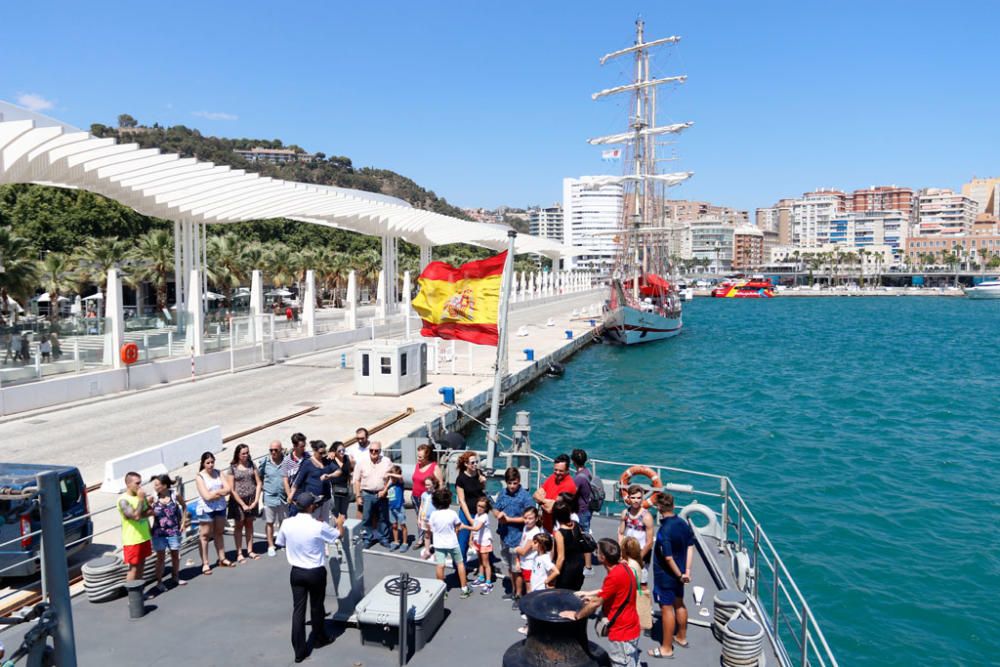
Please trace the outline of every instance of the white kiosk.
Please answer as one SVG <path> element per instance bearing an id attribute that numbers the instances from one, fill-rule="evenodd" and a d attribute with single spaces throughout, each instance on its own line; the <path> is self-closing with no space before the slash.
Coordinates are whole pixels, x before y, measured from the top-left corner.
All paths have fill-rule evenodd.
<path id="1" fill-rule="evenodd" d="M 421 341 L 385 341 L 368 341 L 354 347 L 354 377 L 355 393 L 359 395 L 386 396 L 400 396 L 415 390 L 427 384 L 427 344 Z"/>

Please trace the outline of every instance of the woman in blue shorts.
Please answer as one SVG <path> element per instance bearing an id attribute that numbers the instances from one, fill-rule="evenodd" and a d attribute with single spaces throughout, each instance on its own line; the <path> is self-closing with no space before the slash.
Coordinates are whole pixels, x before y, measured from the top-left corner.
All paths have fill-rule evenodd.
<path id="1" fill-rule="evenodd" d="M 212 573 L 208 560 L 208 543 L 213 540 L 217 553 L 219 566 L 230 567 L 234 564 L 226 558 L 223 540 L 227 505 L 226 498 L 231 490 L 226 479 L 215 467 L 215 456 L 210 452 L 204 452 L 201 457 L 200 469 L 196 479 L 196 484 L 199 495 L 196 505 L 196 517 L 199 524 L 199 543 L 203 574 L 208 575 Z"/>

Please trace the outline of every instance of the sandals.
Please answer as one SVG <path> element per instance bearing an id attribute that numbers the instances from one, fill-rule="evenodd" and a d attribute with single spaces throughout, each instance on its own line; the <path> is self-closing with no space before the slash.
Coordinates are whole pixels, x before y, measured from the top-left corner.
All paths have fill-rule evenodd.
<path id="1" fill-rule="evenodd" d="M 682 648 L 688 648 L 689 646 L 689 642 L 685 641 L 683 643 L 675 638 L 674 643 L 678 646 Z"/>
<path id="2" fill-rule="evenodd" d="M 235 564 L 226 558 L 223 558 L 217 561 L 218 566 L 223 567 L 235 567 Z"/>
<path id="3" fill-rule="evenodd" d="M 206 564 L 202 566 L 202 574 L 205 575 L 212 575 L 212 571 L 211 566 L 210 566 Z"/>
<path id="4" fill-rule="evenodd" d="M 249 553 L 248 551 L 248 558 L 251 560 L 258 560 L 260 557 L 260 555 L 254 552 L 250 551 Z"/>
<path id="5" fill-rule="evenodd" d="M 659 659 L 674 659 L 674 654 L 672 653 L 668 654 L 662 653 L 660 647 L 658 646 L 647 651 L 648 656 Z"/>
<path id="6" fill-rule="evenodd" d="M 237 564 L 241 564 L 245 563 L 247 559 L 246 558 L 242 553 L 240 553 L 237 558 Z"/>

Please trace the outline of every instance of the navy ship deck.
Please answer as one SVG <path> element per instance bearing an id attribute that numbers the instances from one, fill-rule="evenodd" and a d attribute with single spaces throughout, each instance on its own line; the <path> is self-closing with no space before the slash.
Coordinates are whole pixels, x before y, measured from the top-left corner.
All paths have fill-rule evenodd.
<path id="1" fill-rule="evenodd" d="M 198 561 L 196 542 L 189 541 L 182 555 L 182 577 L 191 579 L 189 584 L 148 599 L 145 617 L 129 621 L 126 598 L 100 604 L 89 603 L 83 595 L 74 599 L 73 612 L 79 665 L 118 665 L 140 660 L 145 663 L 167 662 L 208 666 L 293 664 L 290 636 L 291 599 L 288 578 L 289 569 L 282 552 L 231 568 L 215 568 L 211 576 L 203 576 L 198 565 L 183 566 L 187 559 Z M 454 587 L 445 601 L 446 619 L 427 644 L 407 662 L 414 667 L 459 664 L 472 666 L 501 664 L 505 649 L 524 638 L 516 631 L 523 621 L 503 596 L 503 588 L 498 584 L 492 594 L 462 600 Z M 728 567 L 713 540 L 700 538 L 693 584 L 686 587 L 687 605 L 690 612 L 689 648 L 676 648 L 672 665 L 719 665 L 721 647 L 708 628 L 711 616 L 701 616 L 692 594 L 694 584 L 706 588 L 702 606 L 710 611 L 712 599 L 719 586 L 715 578 Z M 369 667 L 399 665 L 397 653 L 388 649 L 361 645 L 360 632 L 355 625 L 334 622 L 328 618 L 327 627 L 333 643 L 314 651 L 306 663 Z M 366 590 L 386 576 L 406 571 L 412 576 L 434 578 L 434 567 L 412 556 L 392 554 L 378 547 L 364 552 Z M 645 652 L 658 644 L 660 629 L 658 617 L 651 632 L 644 632 L 640 640 L 644 663 L 651 665 L 660 662 Z M 596 537 L 612 536 L 618 527 L 615 518 L 595 517 L 592 528 Z M 20 642 L 25 625 L 0 634 L 9 651 Z M 604 570 L 598 565 L 584 587 L 597 589 L 604 576 Z M 338 608 L 333 584 L 328 585 L 327 613 L 332 616 Z M 767 665 L 782 665 L 772 645 L 765 642 Z M 590 638 L 606 648 L 605 640 L 595 638 L 591 625 Z M 457 586 L 454 574 L 449 572 L 449 585 Z"/>

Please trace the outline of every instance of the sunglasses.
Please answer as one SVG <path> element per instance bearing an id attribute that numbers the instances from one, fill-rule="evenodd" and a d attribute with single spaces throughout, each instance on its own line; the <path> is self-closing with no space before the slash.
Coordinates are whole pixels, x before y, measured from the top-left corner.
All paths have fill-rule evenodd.
<path id="1" fill-rule="evenodd" d="M 272 453 L 279 453 L 282 451 L 279 447 L 279 449 L 270 449 L 269 451 Z"/>
<path id="2" fill-rule="evenodd" d="M 369 449 L 370 453 L 374 454 L 378 454 L 382 451 L 379 449 Z"/>

